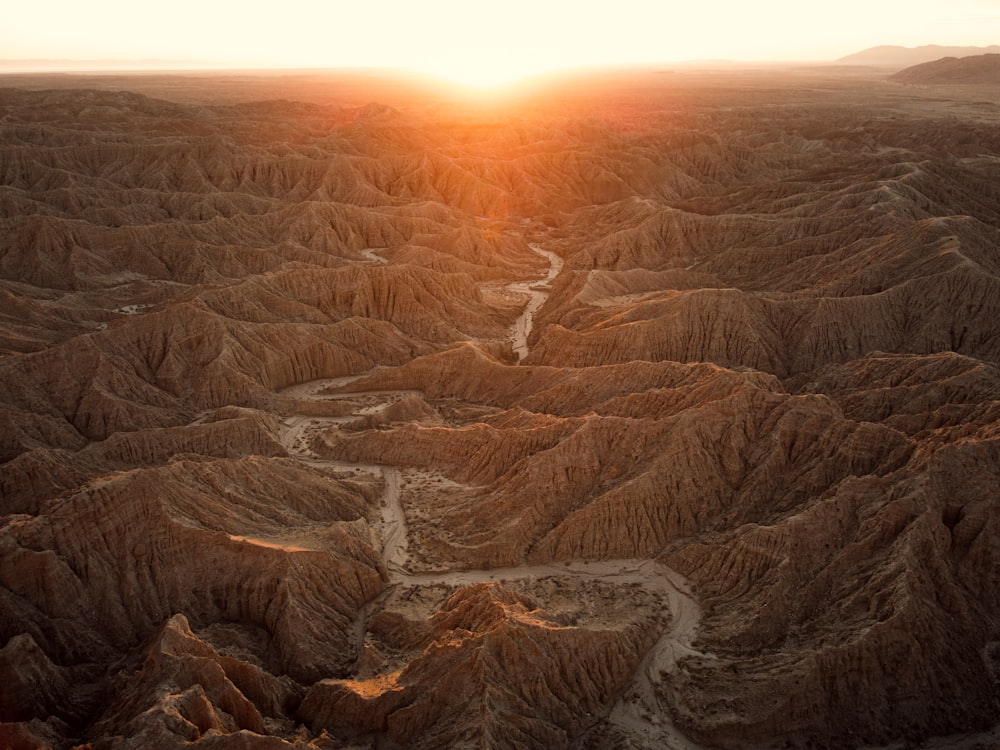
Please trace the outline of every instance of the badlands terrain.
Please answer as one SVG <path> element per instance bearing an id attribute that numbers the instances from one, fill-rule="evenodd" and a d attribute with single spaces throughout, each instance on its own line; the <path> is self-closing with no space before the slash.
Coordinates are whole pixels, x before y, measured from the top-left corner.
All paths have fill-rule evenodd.
<path id="1" fill-rule="evenodd" d="M 0 743 L 2 748 L 718 748 L 997 747 L 1000 687 L 1000 87 L 903 85 L 865 71 L 832 69 L 616 72 L 548 82 L 495 101 L 377 75 L 5 76 L 0 81 Z"/>

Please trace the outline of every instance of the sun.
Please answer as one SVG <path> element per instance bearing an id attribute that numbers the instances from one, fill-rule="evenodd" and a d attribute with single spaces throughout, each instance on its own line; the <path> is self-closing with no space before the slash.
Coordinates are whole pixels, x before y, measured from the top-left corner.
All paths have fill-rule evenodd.
<path id="1" fill-rule="evenodd" d="M 549 54 L 540 54 L 532 50 L 514 50 L 485 46 L 478 49 L 466 47 L 458 49 L 441 49 L 410 66 L 413 71 L 448 83 L 470 92 L 486 93 L 511 90 L 523 82 L 558 70 L 563 66 Z"/>
<path id="2" fill-rule="evenodd" d="M 465 65 L 459 66 L 449 66 L 445 68 L 436 69 L 432 68 L 420 71 L 432 76 L 467 89 L 486 91 L 507 87 L 512 85 L 531 74 L 524 71 L 513 71 L 498 65 L 490 64 Z"/>

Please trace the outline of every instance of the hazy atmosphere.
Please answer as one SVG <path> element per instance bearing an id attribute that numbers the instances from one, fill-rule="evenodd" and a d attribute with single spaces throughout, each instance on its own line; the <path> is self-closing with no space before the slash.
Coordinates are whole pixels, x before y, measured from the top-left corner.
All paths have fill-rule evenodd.
<path id="1" fill-rule="evenodd" d="M 7 2 L 0 23 L 0 750 L 995 750 L 1000 744 L 1000 2 L 639 2 L 281 2 L 277 3 Z"/>
<path id="2" fill-rule="evenodd" d="M 632 0 L 595 5 L 558 0 L 551 2 L 516 0 L 499 5 L 443 0 L 426 2 L 330 3 L 296 0 L 268 6 L 224 0 L 209 3 L 192 0 L 153 5 L 114 0 L 84 3 L 64 1 L 21 3 L 5 12 L 0 37 L 0 55 L 7 59 L 140 62 L 143 67 L 401 67 L 471 82 L 495 82 L 543 71 L 583 66 L 719 59 L 744 61 L 831 60 L 874 45 L 991 45 L 1000 35 L 1000 4 L 994 0 L 957 0 L 950 3 L 852 0 L 821 4 L 776 0 L 754 3 L 719 0 L 691 3 Z"/>

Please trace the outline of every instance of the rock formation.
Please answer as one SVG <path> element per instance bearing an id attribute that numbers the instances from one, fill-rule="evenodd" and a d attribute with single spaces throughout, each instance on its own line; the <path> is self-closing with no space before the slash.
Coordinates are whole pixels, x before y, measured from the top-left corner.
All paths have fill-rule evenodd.
<path id="1" fill-rule="evenodd" d="M 0 95 L 0 746 L 19 748 L 474 748 L 994 746 L 1000 717 L 1000 143 L 996 110 L 961 86 L 947 92 L 796 73 L 655 76 L 631 71 L 571 81 L 492 109 L 374 78 L 4 78 Z"/>

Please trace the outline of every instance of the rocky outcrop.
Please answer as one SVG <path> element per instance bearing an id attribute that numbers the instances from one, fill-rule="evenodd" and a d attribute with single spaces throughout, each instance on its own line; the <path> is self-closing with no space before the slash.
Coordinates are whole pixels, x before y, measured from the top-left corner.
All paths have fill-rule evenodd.
<path id="1" fill-rule="evenodd" d="M 409 747 L 436 747 L 461 744 L 477 747 L 569 747 L 569 739 L 582 731 L 636 667 L 641 653 L 652 645 L 650 622 L 631 622 L 614 629 L 563 626 L 538 607 L 537 603 L 498 584 L 481 584 L 456 591 L 430 619 L 423 651 L 400 672 L 359 681 L 320 681 L 310 688 L 298 713 L 314 727 L 348 738 L 384 732 L 392 742 Z"/>
<path id="2" fill-rule="evenodd" d="M 366 522 L 374 491 L 362 483 L 344 482 L 289 461 L 257 458 L 240 461 L 177 461 L 159 469 L 134 470 L 98 480 L 51 504 L 36 518 L 9 516 L 2 535 L 6 653 L 19 658 L 5 662 L 18 678 L 52 714 L 74 725 L 93 714 L 93 695 L 108 691 L 102 667 L 150 636 L 176 612 L 210 630 L 228 622 L 235 632 L 255 633 L 247 649 L 264 672 L 234 677 L 259 710 L 277 712 L 275 700 L 253 693 L 253 684 L 279 673 L 306 680 L 341 672 L 354 661 L 353 622 L 360 607 L 381 590 L 383 571 Z M 13 718 L 24 719 L 26 699 L 11 694 Z M 77 697 L 80 687 L 70 675 L 85 673 L 90 692 Z M 196 691 L 189 695 L 193 712 L 204 702 Z M 193 672 L 188 687 L 205 686 Z M 39 655 L 28 663 L 24 644 Z"/>
<path id="3" fill-rule="evenodd" d="M 243 731 L 257 735 L 268 733 L 265 716 L 281 718 L 297 699 L 297 686 L 288 677 L 276 678 L 248 660 L 222 654 L 195 634 L 184 615 L 175 615 L 166 621 L 147 650 L 139 668 L 117 687 L 117 697 L 94 727 L 95 735 L 109 738 L 115 747 L 139 747 L 146 746 L 179 747 L 212 735 L 231 735 Z"/>

